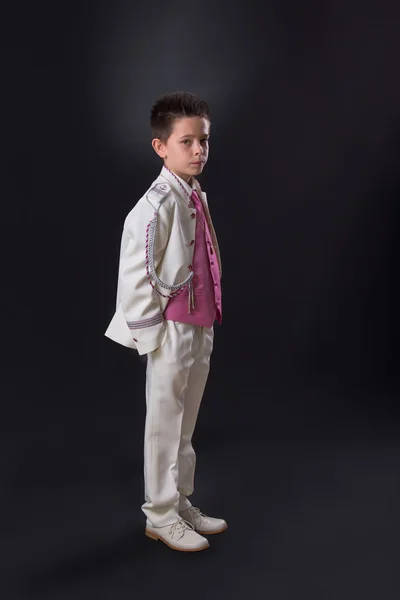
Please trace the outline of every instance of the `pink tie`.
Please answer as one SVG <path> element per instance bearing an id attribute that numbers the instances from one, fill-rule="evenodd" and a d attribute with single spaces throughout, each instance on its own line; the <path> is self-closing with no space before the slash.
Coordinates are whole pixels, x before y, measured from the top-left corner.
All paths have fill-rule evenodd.
<path id="1" fill-rule="evenodd" d="M 201 214 L 196 214 L 196 218 L 203 227 L 204 229 L 205 223 L 204 218 L 201 201 L 198 196 L 197 192 L 193 189 L 191 196 L 191 199 L 197 212 Z M 200 216 L 202 217 L 200 220 Z"/>

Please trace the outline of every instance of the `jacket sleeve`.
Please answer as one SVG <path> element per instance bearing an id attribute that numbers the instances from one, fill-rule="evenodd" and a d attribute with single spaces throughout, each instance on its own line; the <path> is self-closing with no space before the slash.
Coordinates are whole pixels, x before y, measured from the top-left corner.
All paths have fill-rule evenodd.
<path id="1" fill-rule="evenodd" d="M 161 307 L 159 294 L 155 291 L 149 281 L 146 266 L 146 252 L 147 230 L 149 224 L 158 210 L 157 226 L 154 247 L 154 262 L 156 269 L 162 259 L 168 241 L 170 224 L 169 213 L 163 204 L 157 205 L 151 202 L 146 198 L 142 198 L 125 220 L 122 238 L 119 267 L 119 299 L 124 317 L 131 333 L 139 354 L 145 354 L 158 348 L 162 343 L 166 329 Z"/>

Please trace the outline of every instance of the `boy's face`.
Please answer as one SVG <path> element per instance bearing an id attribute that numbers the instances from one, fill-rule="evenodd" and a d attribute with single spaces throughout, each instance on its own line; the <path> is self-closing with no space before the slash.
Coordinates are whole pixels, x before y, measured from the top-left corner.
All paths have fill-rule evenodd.
<path id="1" fill-rule="evenodd" d="M 210 124 L 207 119 L 199 117 L 183 117 L 175 121 L 172 133 L 165 143 L 158 139 L 153 139 L 152 144 L 154 149 L 160 157 L 164 159 L 164 165 L 177 175 L 189 183 L 192 176 L 200 175 L 208 159 L 209 146 Z"/>

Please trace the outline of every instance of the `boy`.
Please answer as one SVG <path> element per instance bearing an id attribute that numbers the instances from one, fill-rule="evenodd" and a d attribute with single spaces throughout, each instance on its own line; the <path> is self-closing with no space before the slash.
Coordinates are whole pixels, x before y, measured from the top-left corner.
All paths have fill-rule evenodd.
<path id="1" fill-rule="evenodd" d="M 213 326 L 215 319 L 221 324 L 221 266 L 219 250 L 206 199 L 195 177 L 202 173 L 208 158 L 210 130 L 209 106 L 191 93 L 177 92 L 161 96 L 151 110 L 152 147 L 164 162 L 160 175 L 126 217 L 122 234 L 117 292 L 117 309 L 105 335 L 123 345 L 137 350 L 140 355 L 147 354 L 146 386 L 146 414 L 144 456 L 145 500 L 142 509 L 146 516 L 146 535 L 155 540 L 160 539 L 173 549 L 183 551 L 199 551 L 209 547 L 208 540 L 202 534 L 220 533 L 228 527 L 224 520 L 206 516 L 187 499 L 193 493 L 196 456 L 191 442 L 203 393 L 208 375 L 213 344 Z"/>

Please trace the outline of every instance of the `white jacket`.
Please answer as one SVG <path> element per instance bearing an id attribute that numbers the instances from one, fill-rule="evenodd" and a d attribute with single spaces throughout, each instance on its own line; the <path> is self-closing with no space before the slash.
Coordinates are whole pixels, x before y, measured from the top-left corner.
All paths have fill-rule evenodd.
<path id="1" fill-rule="evenodd" d="M 193 258 L 196 223 L 196 210 L 188 205 L 188 198 L 173 176 L 163 167 L 159 176 L 126 217 L 123 228 L 120 251 L 116 305 L 116 311 L 105 333 L 107 337 L 122 345 L 137 350 L 140 355 L 153 351 L 160 346 L 163 341 L 166 330 L 163 313 L 168 303 L 170 294 L 184 282 L 190 280 Z M 202 192 L 197 180 L 193 179 L 193 186 L 202 202 L 210 230 L 221 274 L 222 272 L 219 248 L 207 203 L 206 194 Z M 154 256 L 154 269 L 152 274 L 152 252 Z M 151 232 L 155 225 L 153 244 Z M 181 294 L 188 293 L 186 288 Z M 162 294 L 157 293 L 153 286 Z"/>

